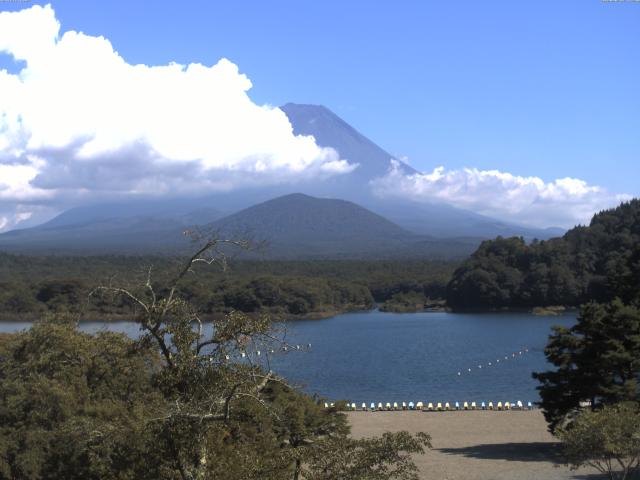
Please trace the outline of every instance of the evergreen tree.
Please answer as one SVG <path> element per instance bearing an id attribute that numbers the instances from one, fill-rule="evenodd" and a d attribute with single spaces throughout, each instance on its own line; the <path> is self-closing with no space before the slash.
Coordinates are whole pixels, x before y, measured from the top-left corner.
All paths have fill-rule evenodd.
<path id="1" fill-rule="evenodd" d="M 539 387 L 544 413 L 552 431 L 572 417 L 580 409 L 580 402 L 590 402 L 593 410 L 603 405 L 617 403 L 623 401 L 640 401 L 640 394 L 638 382 L 640 373 L 640 309 L 634 306 L 625 305 L 619 299 L 607 304 L 588 303 L 582 307 L 577 324 L 570 328 L 555 327 L 545 351 L 548 360 L 555 366 L 556 370 L 532 374 L 542 383 Z"/>

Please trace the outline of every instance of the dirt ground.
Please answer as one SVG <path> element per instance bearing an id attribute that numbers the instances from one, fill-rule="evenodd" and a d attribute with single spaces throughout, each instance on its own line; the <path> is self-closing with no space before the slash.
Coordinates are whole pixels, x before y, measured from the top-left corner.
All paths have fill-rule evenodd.
<path id="1" fill-rule="evenodd" d="M 563 464 L 558 456 L 558 446 L 553 436 L 547 432 L 545 420 L 539 410 L 527 411 L 469 411 L 435 412 L 402 411 L 396 412 L 352 412 L 348 413 L 353 436 L 357 438 L 378 435 L 386 431 L 406 430 L 412 432 L 423 431 L 431 435 L 433 448 L 424 455 L 414 458 L 421 472 L 421 480 L 593 480 L 603 478 L 594 470 L 584 469 L 573 471 Z"/>

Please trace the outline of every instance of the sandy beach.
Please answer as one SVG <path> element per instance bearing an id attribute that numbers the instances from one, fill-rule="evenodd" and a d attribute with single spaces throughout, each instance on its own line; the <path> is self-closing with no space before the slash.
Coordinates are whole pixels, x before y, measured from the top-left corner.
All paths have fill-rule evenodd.
<path id="1" fill-rule="evenodd" d="M 545 420 L 540 410 L 526 411 L 476 411 L 426 412 L 409 411 L 391 412 L 349 412 L 349 419 L 353 436 L 357 438 L 381 434 L 386 431 L 406 430 L 412 432 L 423 431 L 431 435 L 433 448 L 424 455 L 415 457 L 416 463 L 420 469 L 422 479 L 430 480 L 594 480 L 602 478 L 595 470 L 587 469 L 572 471 L 558 458 L 558 446 L 555 438 L 547 432 Z"/>

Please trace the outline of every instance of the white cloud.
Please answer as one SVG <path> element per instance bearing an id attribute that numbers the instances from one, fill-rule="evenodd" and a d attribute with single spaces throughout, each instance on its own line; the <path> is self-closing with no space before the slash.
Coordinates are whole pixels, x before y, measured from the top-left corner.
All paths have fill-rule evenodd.
<path id="1" fill-rule="evenodd" d="M 294 135 L 286 115 L 276 107 L 255 105 L 247 95 L 252 83 L 234 64 L 224 58 L 214 66 L 169 64 L 162 66 L 130 65 L 118 54 L 107 39 L 72 31 L 62 33 L 52 7 L 35 6 L 22 11 L 0 13 L 0 51 L 26 63 L 26 67 L 16 75 L 0 69 L 0 200 L 20 202 L 46 199 L 50 202 L 69 197 L 131 193 L 142 194 L 176 193 L 235 188 L 239 185 L 290 182 L 302 179 L 346 173 L 357 167 L 340 158 L 334 150 L 317 146 L 313 137 Z M 5 215 L 2 222 L 5 230 L 14 222 Z"/>
<path id="2" fill-rule="evenodd" d="M 401 197 L 423 202 L 442 202 L 499 218 L 533 226 L 546 227 L 550 226 L 571 227 L 579 223 L 587 224 L 593 214 L 599 210 L 612 207 L 632 197 L 627 195 L 613 194 L 600 187 L 589 185 L 583 180 L 572 178 L 562 178 L 548 183 L 537 177 L 524 177 L 494 170 L 485 171 L 474 168 L 448 170 L 441 166 L 428 173 L 405 174 L 398 163 L 392 159 L 391 167 L 386 175 L 371 182 L 374 192 L 381 197 Z"/>

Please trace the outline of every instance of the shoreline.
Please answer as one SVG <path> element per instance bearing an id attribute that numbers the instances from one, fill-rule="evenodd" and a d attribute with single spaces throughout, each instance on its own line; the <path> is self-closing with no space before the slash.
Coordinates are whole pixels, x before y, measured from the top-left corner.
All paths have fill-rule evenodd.
<path id="1" fill-rule="evenodd" d="M 559 316 L 576 313 L 579 309 L 575 307 L 564 307 L 562 311 L 549 307 L 544 307 L 555 313 L 543 314 L 537 313 L 532 309 L 524 308 L 502 309 L 471 309 L 453 310 L 448 308 L 440 309 L 427 308 L 413 311 L 401 311 L 385 310 L 381 308 L 382 304 L 377 304 L 372 308 L 350 308 L 342 310 L 321 310 L 302 315 L 274 313 L 247 312 L 247 315 L 263 315 L 271 316 L 273 322 L 281 322 L 305 320 L 322 320 L 345 314 L 375 312 L 388 313 L 400 315 L 422 313 L 447 313 L 464 315 L 465 314 L 503 314 L 514 313 L 529 314 L 537 316 Z M 122 314 L 107 314 L 102 316 L 92 313 L 83 317 L 78 323 L 100 322 L 109 323 L 135 322 L 135 319 L 128 315 Z M 53 312 L 30 313 L 24 314 L 9 314 L 5 312 L 0 312 L 0 323 L 23 322 L 36 322 L 46 315 L 53 315 Z M 201 316 L 206 322 L 225 315 L 229 312 L 216 312 Z"/>

